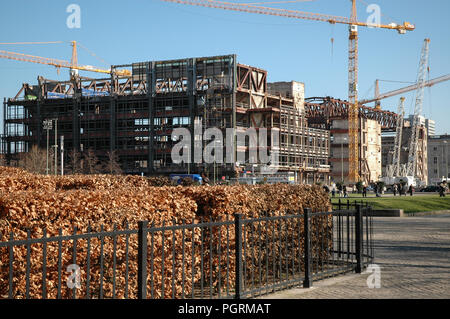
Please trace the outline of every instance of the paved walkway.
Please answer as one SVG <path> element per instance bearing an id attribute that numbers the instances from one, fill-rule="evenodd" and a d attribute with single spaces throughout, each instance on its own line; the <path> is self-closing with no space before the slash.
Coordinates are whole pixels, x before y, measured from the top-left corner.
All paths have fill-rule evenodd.
<path id="1" fill-rule="evenodd" d="M 375 263 L 381 267 L 381 289 L 369 289 L 367 285 L 368 274 L 352 274 L 335 278 L 314 282 L 311 289 L 299 288 L 280 292 L 262 297 L 274 299 L 381 299 L 431 299 L 450 298 L 450 215 L 441 216 L 394 218 L 374 218 Z"/>

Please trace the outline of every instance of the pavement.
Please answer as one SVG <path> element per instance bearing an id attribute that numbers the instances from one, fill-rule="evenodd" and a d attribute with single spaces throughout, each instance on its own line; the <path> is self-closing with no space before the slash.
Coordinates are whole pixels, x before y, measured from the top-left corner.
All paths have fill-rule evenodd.
<path id="1" fill-rule="evenodd" d="M 450 214 L 422 217 L 394 218 L 374 218 L 375 264 L 380 267 L 380 288 L 368 288 L 368 278 L 373 273 L 355 274 L 350 274 L 320 281 L 313 282 L 313 288 L 305 289 L 301 287 L 283 291 L 261 297 L 263 299 L 450 299 Z"/>

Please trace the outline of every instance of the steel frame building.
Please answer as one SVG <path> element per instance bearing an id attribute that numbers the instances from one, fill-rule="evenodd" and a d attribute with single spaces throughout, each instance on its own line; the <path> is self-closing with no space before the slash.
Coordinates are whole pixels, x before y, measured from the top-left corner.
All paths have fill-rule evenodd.
<path id="1" fill-rule="evenodd" d="M 310 127 L 325 129 L 330 130 L 331 148 L 331 155 L 330 159 L 331 169 L 331 177 L 336 181 L 341 181 L 348 182 L 349 155 L 348 150 L 349 141 L 348 118 L 348 111 L 350 107 L 350 102 L 330 97 L 313 97 L 305 100 L 305 113 Z M 367 184 L 378 181 L 382 169 L 381 156 L 381 131 L 388 132 L 395 131 L 398 115 L 395 113 L 365 106 L 359 105 L 358 127 L 359 173 L 361 181 Z"/>
<path id="2" fill-rule="evenodd" d="M 309 174 L 313 176 L 312 181 L 327 180 L 330 135 L 327 129 L 309 128 L 304 113 L 304 104 L 285 94 L 268 93 L 267 71 L 238 63 L 235 55 L 220 56 L 137 63 L 113 66 L 112 69 L 130 69 L 132 76 L 116 76 L 113 71 L 110 78 L 96 79 L 72 75 L 70 81 L 53 81 L 38 76 L 38 85 L 23 84 L 15 97 L 4 100 L 4 131 L 2 146 L 6 161 L 10 165 L 16 165 L 20 154 L 29 151 L 32 145 L 46 147 L 46 132 L 43 128 L 43 121 L 47 119 L 57 119 L 58 126 L 57 137 L 64 136 L 66 154 L 73 149 L 82 152 L 92 148 L 100 161 L 107 161 L 107 151 L 116 151 L 123 171 L 128 174 L 143 174 L 148 175 L 207 171 L 212 168 L 205 164 L 177 164 L 172 162 L 171 151 L 176 142 L 170 137 L 175 128 L 187 128 L 195 138 L 194 123 L 202 122 L 203 129 L 215 127 L 223 131 L 230 127 L 242 131 L 248 128 L 266 128 L 279 133 L 280 139 L 278 170 L 299 172 L 298 181 L 305 181 Z M 224 175 L 235 170 L 235 163 L 219 165 L 217 172 Z M 249 153 L 249 144 L 239 145 L 234 141 L 234 153 Z M 55 139 L 55 129 L 50 134 L 50 142 Z M 267 149 L 272 150 L 271 141 L 268 141 Z M 194 153 L 194 142 L 190 151 Z"/>

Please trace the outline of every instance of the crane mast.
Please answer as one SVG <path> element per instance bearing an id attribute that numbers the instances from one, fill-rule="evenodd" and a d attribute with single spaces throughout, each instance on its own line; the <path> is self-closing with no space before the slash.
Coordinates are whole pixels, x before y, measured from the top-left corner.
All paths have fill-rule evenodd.
<path id="1" fill-rule="evenodd" d="M 425 39 L 422 49 L 419 68 L 417 83 L 418 87 L 416 95 L 416 100 L 415 105 L 413 122 L 411 127 L 411 131 L 412 131 L 409 149 L 409 153 L 407 167 L 407 175 L 410 176 L 415 177 L 416 173 L 418 149 L 419 133 L 421 123 L 420 122 L 420 117 L 422 113 L 423 104 L 424 90 L 426 83 L 426 76 L 428 68 L 429 47 L 430 39 Z"/>
<path id="2" fill-rule="evenodd" d="M 359 119 L 358 96 L 358 26 L 355 24 L 349 25 L 349 64 L 348 81 L 349 93 L 348 91 L 350 105 L 348 113 L 349 147 L 349 180 L 355 182 L 359 181 Z M 352 0 L 352 5 L 351 22 L 356 24 L 357 20 L 356 0 Z"/>
<path id="3" fill-rule="evenodd" d="M 404 164 L 402 165 L 400 161 L 401 160 L 402 140 L 405 111 L 404 108 L 405 98 L 401 96 L 397 111 L 398 116 L 396 123 L 396 134 L 394 138 L 394 144 L 393 148 L 389 153 L 393 155 L 390 157 L 386 166 L 386 175 L 382 179 L 386 184 L 391 185 L 395 184 L 399 181 L 398 179 L 406 176 L 406 169 Z"/>
<path id="4" fill-rule="evenodd" d="M 379 82 L 378 78 L 375 82 L 375 99 L 379 99 L 380 95 Z M 381 104 L 380 100 L 376 100 L 375 107 L 375 108 L 380 110 L 381 108 Z M 359 102 L 362 104 L 363 104 L 363 101 Z"/>
<path id="5" fill-rule="evenodd" d="M 405 111 L 404 106 L 405 98 L 401 96 L 397 112 L 398 116 L 396 126 L 396 134 L 394 142 L 394 150 L 392 162 L 392 176 L 387 176 L 389 177 L 400 176 L 400 160 L 401 154 L 402 138 L 404 121 Z"/>

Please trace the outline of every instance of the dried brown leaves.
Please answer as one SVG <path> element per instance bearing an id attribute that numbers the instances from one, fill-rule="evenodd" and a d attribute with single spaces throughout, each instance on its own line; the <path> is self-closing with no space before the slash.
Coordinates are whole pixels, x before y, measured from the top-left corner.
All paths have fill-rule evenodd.
<path id="1" fill-rule="evenodd" d="M 75 225 L 79 233 L 87 233 L 89 224 L 93 231 L 99 231 L 102 225 L 108 230 L 129 228 L 136 229 L 138 221 L 147 220 L 155 227 L 166 225 L 198 222 L 201 218 L 218 221 L 231 220 L 236 213 L 252 218 L 268 215 L 301 214 L 305 206 L 317 211 L 331 211 L 328 196 L 317 186 L 267 185 L 251 186 L 204 186 L 174 187 L 167 178 L 147 178 L 132 176 L 113 176 L 105 175 L 52 177 L 30 174 L 20 169 L 0 167 L 0 241 L 8 241 L 11 231 L 16 239 L 25 239 L 29 228 L 32 238 L 41 238 L 45 228 L 48 236 L 57 236 L 61 227 L 63 235 L 71 235 Z M 149 271 L 149 293 L 152 288 L 156 298 L 170 298 L 173 292 L 176 298 L 180 298 L 183 286 L 187 297 L 192 291 L 192 280 L 196 284 L 201 280 L 200 263 L 204 266 L 204 276 L 213 273 L 212 284 L 217 291 L 219 284 L 222 290 L 233 288 L 234 268 L 230 267 L 226 281 L 226 265 L 234 264 L 234 225 L 227 227 L 204 228 L 202 235 L 200 228 L 164 232 L 164 243 L 162 231 L 149 236 L 149 243 L 153 249 L 149 254 L 149 266 L 153 256 L 153 272 Z M 103 242 L 103 256 L 101 252 L 101 241 L 97 238 L 90 239 L 90 293 L 95 298 L 99 297 L 100 259 L 103 258 L 104 267 L 103 280 L 104 297 L 112 296 L 114 276 L 116 280 L 116 297 L 124 298 L 125 282 L 128 281 L 128 298 L 136 297 L 137 277 L 137 237 L 132 235 L 128 239 L 129 244 L 128 269 L 129 275 L 126 279 L 126 236 L 118 236 L 116 244 L 117 254 L 113 254 L 114 240 L 106 237 Z M 268 239 L 301 241 L 302 222 L 298 221 L 284 224 L 281 231 L 263 223 L 253 227 L 245 227 L 244 232 L 247 238 L 258 235 L 259 247 Z M 39 298 L 42 292 L 42 244 L 34 244 L 31 250 L 30 297 Z M 23 298 L 25 293 L 26 257 L 26 246 L 14 247 L 14 298 Z M 48 298 L 55 298 L 57 293 L 58 271 L 58 243 L 49 243 L 47 247 L 47 279 Z M 87 264 L 87 239 L 77 241 L 76 263 L 81 267 L 83 286 L 77 292 L 78 297 L 86 294 Z M 0 297 L 8 294 L 9 254 L 3 247 L 0 251 Z M 64 268 L 73 263 L 72 248 L 73 242 L 64 242 L 62 252 L 63 278 L 67 276 Z M 266 256 L 256 253 L 249 239 L 245 248 L 254 253 L 246 256 L 248 272 Z M 72 293 L 62 280 L 63 297 L 69 297 Z M 290 251 L 301 254 L 300 245 Z M 162 277 L 166 288 L 162 297 Z M 200 247 L 204 247 L 202 263 Z M 116 266 L 115 277 L 113 273 L 114 258 Z M 322 224 L 328 224 L 331 220 L 324 219 Z M 162 267 L 163 250 L 164 254 L 164 273 Z M 208 251 L 212 242 L 213 250 Z M 224 256 L 228 248 L 229 254 Z"/>

